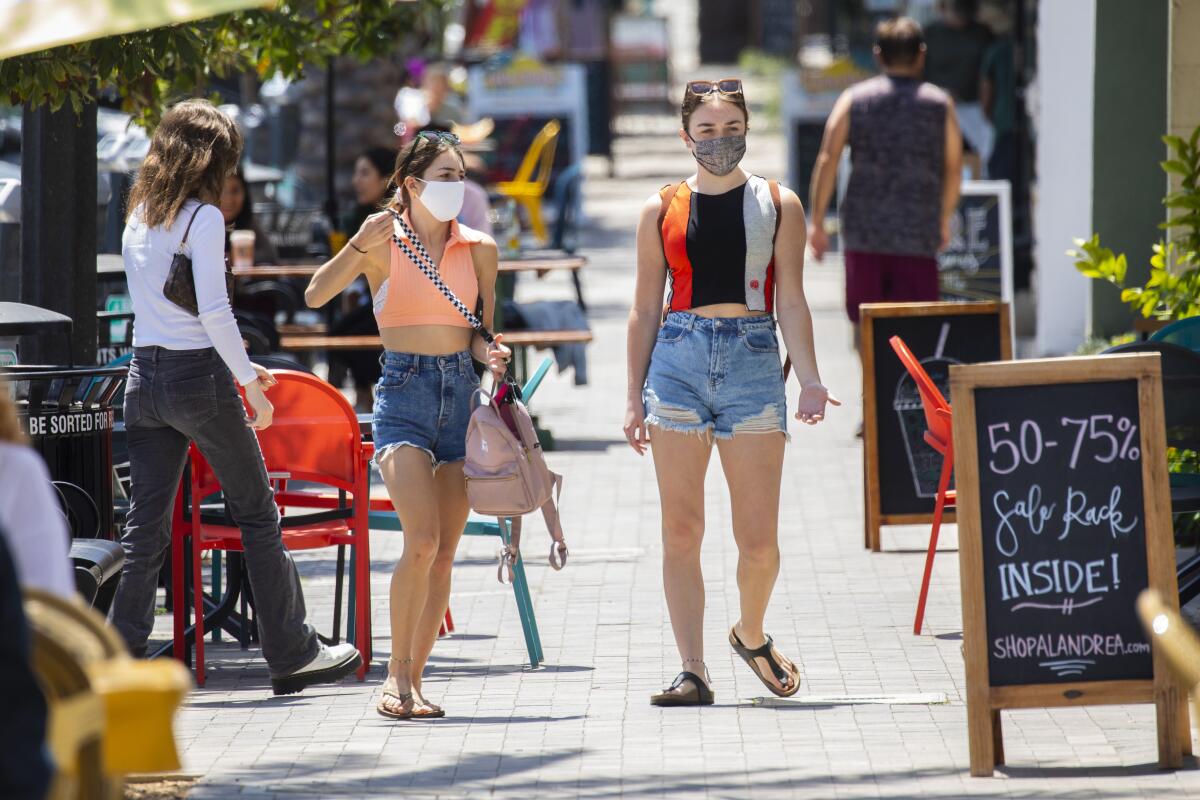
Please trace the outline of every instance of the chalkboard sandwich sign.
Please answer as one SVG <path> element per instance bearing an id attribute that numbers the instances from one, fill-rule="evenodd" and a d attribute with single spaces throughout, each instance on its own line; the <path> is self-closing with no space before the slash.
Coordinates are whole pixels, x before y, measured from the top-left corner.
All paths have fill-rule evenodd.
<path id="1" fill-rule="evenodd" d="M 1000 709 L 1150 702 L 1157 706 L 1159 765 L 1177 768 L 1191 745 L 1184 695 L 1145 636 L 1135 609 L 1138 593 L 1150 586 L 1178 604 L 1166 454 L 1159 355 L 1154 353 L 951 366 L 950 379 L 957 488 L 959 544 L 971 775 L 989 775 L 1003 760 Z"/>
<path id="2" fill-rule="evenodd" d="M 861 345 L 863 369 L 864 545 L 873 551 L 881 550 L 881 525 L 931 523 L 943 458 L 924 439 L 925 419 L 916 385 L 888 343 L 892 336 L 900 335 L 943 394 L 948 397 L 948 369 L 953 364 L 988 362 L 1011 358 L 1011 331 L 1008 305 L 1000 302 L 867 303 L 860 306 Z M 953 510 L 948 508 L 945 521 L 954 522 Z"/>

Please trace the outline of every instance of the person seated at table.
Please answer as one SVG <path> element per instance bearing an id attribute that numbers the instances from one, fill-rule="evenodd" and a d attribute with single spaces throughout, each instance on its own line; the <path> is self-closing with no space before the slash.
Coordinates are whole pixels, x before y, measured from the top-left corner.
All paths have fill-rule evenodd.
<path id="1" fill-rule="evenodd" d="M 215 473 L 240 534 L 257 616 L 259 636 L 276 695 L 294 693 L 309 685 L 337 681 L 359 668 L 362 659 L 353 644 L 323 645 L 308 622 L 298 571 L 283 543 L 279 514 L 255 431 L 270 426 L 274 409 L 264 392 L 275 383 L 269 372 L 248 359 L 226 292 L 222 244 L 224 221 L 217 206 L 224 180 L 235 169 L 242 151 L 242 136 L 235 123 L 206 100 L 190 100 L 175 105 L 162 118 L 130 194 L 122 249 L 134 311 L 134 350 L 123 402 L 131 476 L 130 505 L 122 541 L 126 559 L 111 611 L 112 621 L 135 656 L 143 656 L 153 627 L 157 581 L 170 540 L 172 508 L 191 444 L 195 443 Z M 186 231 L 199 315 L 195 316 L 169 299 L 163 289 Z M 252 412 L 249 418 L 236 386 L 240 384 Z"/>
<path id="2" fill-rule="evenodd" d="M 396 191 L 391 179 L 396 167 L 397 151 L 387 147 L 369 147 L 359 154 L 355 161 L 351 182 L 355 198 L 355 204 L 351 210 L 343 214 L 338 229 L 349 233 L 358 231 L 367 218 L 383 209 Z"/>
<path id="3" fill-rule="evenodd" d="M 254 256 L 256 265 L 266 265 L 278 263 L 278 255 L 273 243 L 268 235 L 259 226 L 255 218 L 248 184 L 242 167 L 238 166 L 236 170 L 225 178 L 220 196 L 219 205 L 226 226 L 225 241 L 225 254 L 230 256 L 230 233 L 234 230 L 252 230 L 255 234 Z"/>
<path id="4" fill-rule="evenodd" d="M 468 152 L 463 155 L 467 171 L 467 177 L 465 181 L 464 206 L 458 218 L 460 222 L 489 235 L 493 234 L 493 225 L 490 217 L 491 205 L 489 195 L 483 183 L 487 165 L 478 154 Z"/>
<path id="5" fill-rule="evenodd" d="M 43 458 L 28 445 L 6 382 L 0 379 L 0 530 L 14 561 L 17 577 L 22 588 L 36 588 L 67 598 L 76 596 L 69 550 L 70 535 L 58 496 Z"/>
<path id="6" fill-rule="evenodd" d="M 356 160 L 352 180 L 356 202 L 354 208 L 343 216 L 339 229 L 348 232 L 358 231 L 369 216 L 382 210 L 393 196 L 395 188 L 390 180 L 396 168 L 396 151 L 382 147 L 367 148 Z M 355 405 L 358 412 L 367 412 L 371 410 L 372 388 L 382 374 L 378 356 L 368 351 L 347 351 L 329 353 L 329 382 L 340 387 L 346 372 L 351 374 L 355 387 Z M 370 300 L 369 287 L 364 279 L 360 278 L 352 289 L 343 294 L 343 313 L 330 328 L 330 335 L 379 335 Z"/>
<path id="7" fill-rule="evenodd" d="M 465 170 L 457 136 L 424 131 L 402 150 L 394 179 L 398 192 L 385 211 L 370 216 L 345 247 L 315 273 L 304 297 L 313 308 L 324 306 L 363 274 L 369 281 L 384 348 L 383 373 L 375 392 L 373 428 L 376 461 L 404 531 L 404 551 L 393 572 L 390 592 L 391 656 L 377 712 L 393 719 L 441 717 L 445 713 L 422 694 L 422 673 L 448 606 L 452 562 L 469 514 L 463 466 L 466 430 L 473 395 L 480 385 L 471 361 L 485 362 L 497 380 L 503 376 L 510 353 L 498 336 L 491 347 L 417 263 L 434 270 L 467 309 L 476 309 L 484 327 L 492 327 L 499 251 L 491 238 L 456 222 L 463 200 Z"/>

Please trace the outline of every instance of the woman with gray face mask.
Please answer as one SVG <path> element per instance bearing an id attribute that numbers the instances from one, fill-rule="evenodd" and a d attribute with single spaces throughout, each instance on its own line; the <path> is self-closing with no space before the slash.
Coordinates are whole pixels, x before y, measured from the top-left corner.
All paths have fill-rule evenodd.
<path id="1" fill-rule="evenodd" d="M 783 698 L 795 694 L 800 684 L 799 668 L 776 648 L 762 626 L 779 566 L 777 524 L 784 445 L 788 438 L 786 401 L 776 324 L 802 387 L 795 417 L 809 426 L 823 420 L 827 404 L 840 405 L 821 383 L 815 358 L 811 317 L 801 282 L 806 231 L 803 206 L 795 194 L 738 166 L 746 150 L 748 114 L 740 79 L 688 82 L 684 96 L 680 137 L 697 161 L 697 172 L 683 182 L 666 186 L 644 204 L 637 233 L 637 286 L 628 326 L 628 401 L 624 432 L 636 453 L 653 452 L 661 500 L 664 589 L 683 669 L 671 686 L 650 699 L 658 706 L 707 705 L 715 702 L 703 650 L 704 585 L 699 561 L 704 528 L 704 480 L 714 440 L 731 494 L 733 534 L 739 550 L 740 619 L 729 631 L 728 642 L 769 690 Z"/>

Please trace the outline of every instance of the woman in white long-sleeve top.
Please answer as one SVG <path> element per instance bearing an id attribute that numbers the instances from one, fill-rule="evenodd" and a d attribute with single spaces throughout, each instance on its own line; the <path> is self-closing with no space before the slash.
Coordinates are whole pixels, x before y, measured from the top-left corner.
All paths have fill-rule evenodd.
<path id="1" fill-rule="evenodd" d="M 233 518 L 241 530 L 262 645 L 276 695 L 294 692 L 312 684 L 337 680 L 358 668 L 362 660 L 351 644 L 324 647 L 308 624 L 297 570 L 282 542 L 279 518 L 254 430 L 270 426 L 273 408 L 263 392 L 274 382 L 265 370 L 251 363 L 242 345 L 225 286 L 224 219 L 217 205 L 224 179 L 236 169 L 242 150 L 242 136 L 232 121 L 206 101 L 187 101 L 170 109 L 158 127 L 129 198 L 129 214 L 123 238 L 123 254 L 134 311 L 134 354 L 127 383 L 124 412 L 131 469 L 131 503 L 123 542 L 126 560 L 112 610 L 112 620 L 135 654 L 144 653 L 152 626 L 157 578 L 169 540 L 170 514 L 191 441 L 196 443 L 218 477 Z M 168 300 L 163 290 L 175 255 L 181 251 L 191 256 L 198 316 Z M 252 414 L 248 417 L 234 381 L 243 387 Z"/>

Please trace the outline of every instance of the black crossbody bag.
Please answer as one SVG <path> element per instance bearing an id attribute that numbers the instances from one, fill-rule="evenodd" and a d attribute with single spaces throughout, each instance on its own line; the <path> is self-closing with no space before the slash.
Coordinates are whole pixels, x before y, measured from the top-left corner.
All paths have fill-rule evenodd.
<path id="1" fill-rule="evenodd" d="M 172 260 L 168 275 L 163 287 L 163 294 L 165 298 L 194 316 L 199 316 L 198 304 L 192 258 L 184 251 L 192 224 L 198 212 L 206 204 L 202 204 L 194 210 L 186 228 L 178 250 Z M 224 277 L 227 296 L 232 298 L 233 294 L 235 277 L 226 258 Z"/>

